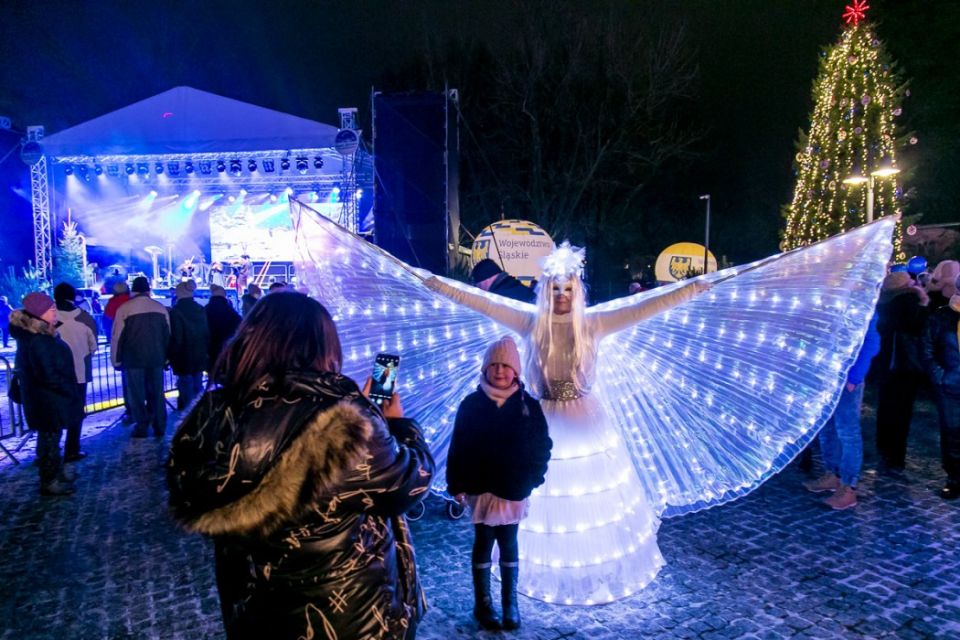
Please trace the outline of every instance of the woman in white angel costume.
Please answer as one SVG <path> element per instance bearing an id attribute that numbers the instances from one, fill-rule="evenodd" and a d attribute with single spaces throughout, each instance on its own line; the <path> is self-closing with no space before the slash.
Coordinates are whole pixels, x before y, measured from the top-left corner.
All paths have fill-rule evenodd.
<path id="1" fill-rule="evenodd" d="M 584 252 L 563 244 L 546 261 L 535 305 L 517 302 L 409 266 L 346 231 L 294 199 L 290 203 L 301 256 L 300 278 L 335 315 L 345 350 L 344 373 L 363 380 L 377 352 L 400 352 L 404 358 L 398 382 L 408 411 L 426 426 L 441 479 L 458 401 L 475 385 L 485 343 L 508 332 L 524 345 L 526 386 L 542 401 L 554 446 L 545 484 L 535 491 L 520 530 L 520 593 L 549 602 L 584 605 L 601 604 L 625 597 L 648 585 L 664 563 L 655 539 L 660 519 L 719 505 L 749 493 L 798 454 L 828 419 L 863 340 L 892 249 L 893 218 L 885 218 L 823 242 L 747 265 L 589 307 L 580 278 Z"/>

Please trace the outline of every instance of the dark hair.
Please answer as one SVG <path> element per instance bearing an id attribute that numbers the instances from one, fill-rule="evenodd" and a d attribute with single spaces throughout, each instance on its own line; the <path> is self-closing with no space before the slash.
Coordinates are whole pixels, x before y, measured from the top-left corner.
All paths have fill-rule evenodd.
<path id="1" fill-rule="evenodd" d="M 59 302 L 64 301 L 74 302 L 77 295 L 76 289 L 70 284 L 66 282 L 59 282 L 54 289 L 54 299 Z"/>
<path id="2" fill-rule="evenodd" d="M 322 304 L 300 293 L 288 291 L 279 291 L 259 300 L 239 326 L 235 335 L 216 362 L 211 380 L 222 384 L 230 401 L 238 401 L 248 396 L 266 375 L 270 375 L 279 384 L 288 372 L 308 370 L 339 373 L 342 365 L 342 350 L 335 324 L 330 314 Z"/>

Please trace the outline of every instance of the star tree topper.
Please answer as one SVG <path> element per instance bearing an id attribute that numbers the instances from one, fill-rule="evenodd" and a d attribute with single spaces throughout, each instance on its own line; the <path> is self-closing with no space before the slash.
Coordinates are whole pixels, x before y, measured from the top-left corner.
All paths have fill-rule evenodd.
<path id="1" fill-rule="evenodd" d="M 855 27 L 860 21 L 865 19 L 865 13 L 870 7 L 866 4 L 866 0 L 854 0 L 852 5 L 845 5 L 845 11 L 842 16 L 847 25 L 852 23 Z"/>

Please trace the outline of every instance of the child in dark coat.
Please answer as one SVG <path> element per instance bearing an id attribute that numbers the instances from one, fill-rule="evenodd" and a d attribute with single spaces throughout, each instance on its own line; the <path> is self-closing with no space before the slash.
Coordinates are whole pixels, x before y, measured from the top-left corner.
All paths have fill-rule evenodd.
<path id="1" fill-rule="evenodd" d="M 490 346 L 485 355 L 478 389 L 463 400 L 459 406 L 447 461 L 447 489 L 458 501 L 469 506 L 475 528 L 472 567 L 475 600 L 474 615 L 483 628 L 498 629 L 501 625 L 492 606 L 490 591 L 491 561 L 494 542 L 499 546 L 502 584 L 503 629 L 517 629 L 520 623 L 517 595 L 519 521 L 527 516 L 528 498 L 534 489 L 543 483 L 552 444 L 541 405 L 525 391 L 519 379 L 521 368 L 517 346 L 511 338 L 505 337 Z"/>

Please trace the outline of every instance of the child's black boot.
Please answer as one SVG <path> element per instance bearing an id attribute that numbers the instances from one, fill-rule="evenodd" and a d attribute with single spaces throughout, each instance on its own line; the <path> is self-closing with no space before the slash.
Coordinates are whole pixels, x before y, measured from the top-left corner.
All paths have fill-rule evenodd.
<path id="1" fill-rule="evenodd" d="M 475 601 L 474 616 L 482 628 L 494 630 L 500 628 L 500 623 L 492 604 L 490 583 L 491 577 L 491 563 L 475 564 L 472 570 Z"/>
<path id="2" fill-rule="evenodd" d="M 520 618 L 517 595 L 518 577 L 518 562 L 500 563 L 502 590 L 501 594 L 502 598 L 503 618 L 502 627 L 507 630 L 513 630 L 520 627 Z"/>

